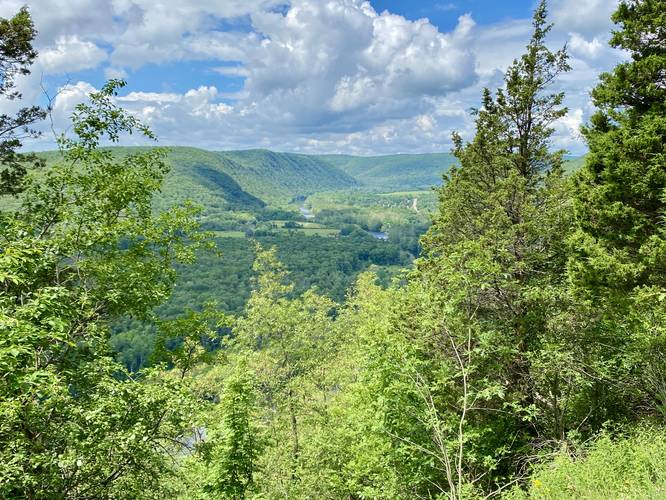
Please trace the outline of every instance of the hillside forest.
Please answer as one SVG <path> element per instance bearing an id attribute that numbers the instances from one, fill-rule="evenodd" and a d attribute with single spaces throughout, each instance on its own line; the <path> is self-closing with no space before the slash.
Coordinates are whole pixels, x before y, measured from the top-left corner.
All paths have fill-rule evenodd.
<path id="1" fill-rule="evenodd" d="M 557 84 L 571 70 L 567 48 L 551 49 L 547 2 L 543 0 L 534 9 L 531 35 L 506 71 L 499 89 L 485 89 L 473 111 L 475 130 L 469 141 L 454 133 L 451 153 L 377 156 L 309 155 L 262 150 L 212 151 L 187 147 L 127 147 L 122 143 L 130 133 L 156 141 L 153 131 L 117 104 L 125 81 L 112 79 L 75 108 L 68 131 L 57 136 L 58 151 L 27 153 L 22 148 L 51 110 L 29 102 L 14 114 L 0 114 L 0 497 L 38 499 L 230 498 L 431 499 L 666 498 L 666 4 L 660 0 L 622 0 L 618 4 L 610 43 L 629 57 L 601 76 L 590 95 L 596 112 L 581 130 L 589 152 L 581 158 L 553 146 L 554 125 L 568 113 Z M 33 45 L 38 29 L 26 7 L 0 20 L 0 97 L 22 102 L 15 79 L 29 73 L 37 55 Z"/>

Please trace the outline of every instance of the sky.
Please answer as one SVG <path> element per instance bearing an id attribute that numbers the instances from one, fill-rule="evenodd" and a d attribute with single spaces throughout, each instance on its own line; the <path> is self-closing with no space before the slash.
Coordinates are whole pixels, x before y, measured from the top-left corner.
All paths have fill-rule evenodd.
<path id="1" fill-rule="evenodd" d="M 370 0 L 26 0 L 1 0 L 0 17 L 10 17 L 27 3 L 39 32 L 35 45 L 39 53 L 30 75 L 18 80 L 24 103 L 46 102 L 45 92 L 52 100 L 54 129 L 65 132 L 72 108 L 111 77 L 128 81 L 116 102 L 150 126 L 164 145 L 184 145 L 216 150 L 258 148 L 307 153 L 383 154 L 450 151 L 453 130 L 470 139 L 475 131 L 471 108 L 478 107 L 482 89 L 501 87 L 503 71 L 522 52 L 530 36 L 533 0 Z M 601 71 L 607 71 L 627 56 L 608 46 L 616 0 L 550 0 L 548 6 L 554 27 L 547 44 L 554 50 L 567 44 L 573 69 L 554 84 L 553 91 L 565 90 L 568 114 L 555 125 L 554 145 L 578 155 L 586 150 L 578 129 L 594 111 L 589 94 Z M 44 136 L 25 145 L 29 149 L 52 149 L 54 137 L 44 124 Z M 14 111 L 20 102 L 0 100 L 0 113 Z M 133 136 L 123 144 L 138 144 L 141 140 Z"/>

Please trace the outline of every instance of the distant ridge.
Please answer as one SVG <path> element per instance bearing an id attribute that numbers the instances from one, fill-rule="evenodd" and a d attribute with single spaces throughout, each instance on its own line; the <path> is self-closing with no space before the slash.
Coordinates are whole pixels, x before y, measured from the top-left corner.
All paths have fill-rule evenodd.
<path id="1" fill-rule="evenodd" d="M 343 171 L 324 161 L 305 155 L 256 150 L 219 152 L 185 147 L 171 147 L 168 160 L 172 168 L 165 181 L 162 192 L 157 201 L 159 205 L 165 206 L 190 199 L 204 206 L 206 213 L 211 214 L 227 210 L 254 211 L 268 205 L 282 205 L 299 196 L 307 196 L 315 192 L 359 187 L 360 183 Z M 123 148 L 122 152 L 131 152 L 132 148 Z"/>
<path id="2" fill-rule="evenodd" d="M 334 166 L 339 168 L 366 186 L 379 189 L 396 189 L 400 190 L 415 189 L 426 189 L 442 183 L 443 176 L 456 161 L 455 157 L 449 153 L 432 153 L 430 154 L 400 154 L 381 156 L 370 156 L 366 157 L 346 155 L 319 155 L 318 157 Z"/>
<path id="3" fill-rule="evenodd" d="M 347 155 L 314 155 L 275 152 L 263 149 L 228 151 L 212 151 L 187 147 L 170 147 L 168 160 L 172 167 L 156 200 L 158 209 L 191 199 L 204 207 L 206 214 L 211 215 L 231 211 L 255 212 L 269 205 L 282 206 L 300 197 L 306 197 L 316 192 L 357 189 L 385 192 L 429 189 L 442 183 L 444 175 L 457 160 L 450 153 L 404 154 L 366 157 Z M 565 169 L 570 172 L 577 170 L 583 163 L 585 157 L 567 157 Z M 119 155 L 125 155 L 146 148 L 119 147 L 110 149 Z M 58 152 L 39 153 L 50 163 L 57 161 Z M 10 199 L 2 203 L 13 203 Z"/>
<path id="4" fill-rule="evenodd" d="M 249 192 L 265 200 L 291 198 L 299 196 L 306 196 L 318 191 L 335 190 L 360 187 L 361 183 L 352 176 L 336 166 L 316 156 L 292 153 L 280 153 L 262 149 L 216 152 L 222 163 L 222 167 Z"/>

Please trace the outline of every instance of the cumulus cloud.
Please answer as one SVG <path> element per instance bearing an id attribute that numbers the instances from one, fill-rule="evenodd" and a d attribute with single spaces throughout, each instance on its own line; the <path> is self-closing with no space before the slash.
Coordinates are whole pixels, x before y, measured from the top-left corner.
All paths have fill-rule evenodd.
<path id="1" fill-rule="evenodd" d="M 96 67 L 107 58 L 107 53 L 95 44 L 89 41 L 84 41 L 74 34 L 70 36 L 61 36 L 56 39 L 55 46 L 47 48 L 40 53 L 39 58 L 40 63 L 46 74 L 60 74 L 70 72 L 74 72 Z"/>
<path id="2" fill-rule="evenodd" d="M 80 81 L 74 84 L 69 84 L 59 89 L 53 107 L 53 111 L 56 117 L 63 117 L 72 112 L 76 104 L 87 101 L 90 94 L 98 90 L 87 82 Z"/>
<path id="3" fill-rule="evenodd" d="M 221 20 L 234 19 L 273 7 L 280 2 L 273 0 L 228 0 L 222 1 L 200 0 L 114 0 L 114 15 L 123 20 L 121 33 L 114 37 L 114 49 L 111 58 L 115 65 L 137 68 L 147 63 L 202 59 L 242 60 L 246 36 L 239 32 L 225 32 L 215 29 Z"/>
<path id="4" fill-rule="evenodd" d="M 617 6 L 619 0 L 553 0 L 550 4 L 554 27 L 548 38 L 548 44 L 553 50 L 566 46 L 572 68 L 571 72 L 561 75 L 551 91 L 565 91 L 565 104 L 569 109 L 569 113 L 555 125 L 554 145 L 578 154 L 586 150 L 579 132 L 580 125 L 586 122 L 594 110 L 590 98 L 590 92 L 597 82 L 599 74 L 610 69 L 628 55 L 609 46 L 610 32 L 613 26 L 610 16 Z M 502 85 L 502 74 L 513 59 L 523 53 L 531 32 L 531 19 L 507 20 L 478 30 L 474 38 L 474 51 L 477 57 L 480 80 L 475 96 L 467 90 L 459 95 L 460 105 L 478 106 L 480 87 L 496 88 Z M 468 120 L 462 136 L 469 137 L 473 131 Z"/>
<path id="5" fill-rule="evenodd" d="M 159 131 L 161 142 L 170 145 L 195 145 L 211 149 L 225 149 L 251 147 L 266 147 L 282 150 L 314 153 L 324 151 L 331 151 L 364 154 L 393 152 L 399 142 L 404 151 L 446 151 L 452 129 L 443 122 L 450 120 L 447 113 L 424 114 L 405 119 L 386 120 L 362 130 L 352 132 L 322 131 L 310 134 L 298 134 L 282 133 L 253 117 L 255 110 L 250 107 L 240 110 L 217 100 L 221 94 L 213 87 L 202 86 L 182 94 L 166 92 L 131 92 L 126 95 L 115 98 L 118 103 L 145 123 Z M 77 103 L 86 100 L 88 94 L 96 90 L 87 82 L 78 82 L 61 89 L 56 99 L 53 115 L 57 129 L 65 130 L 69 116 Z M 127 144 L 144 144 L 147 142 L 136 135 L 127 139 Z M 464 119 L 464 113 L 459 113 L 456 119 Z"/>
<path id="6" fill-rule="evenodd" d="M 554 145 L 559 148 L 571 151 L 577 152 L 580 147 L 581 138 L 580 129 L 584 122 L 584 118 L 585 114 L 583 108 L 570 109 L 568 113 L 553 125 L 555 129 Z"/>
<path id="7" fill-rule="evenodd" d="M 117 0 L 107 1 L 84 0 L 4 0 L 0 4 L 0 17 L 7 17 L 16 13 L 23 6 L 27 4 L 38 31 L 37 45 L 40 49 L 53 44 L 55 40 L 62 36 L 76 35 L 82 39 L 108 37 L 118 28 L 114 18 L 114 5 Z"/>
<path id="8" fill-rule="evenodd" d="M 70 118 L 75 106 L 80 103 L 88 101 L 89 94 L 98 90 L 87 82 L 81 81 L 72 84 L 68 84 L 58 88 L 55 94 L 50 114 L 49 122 L 52 126 L 52 130 L 46 127 L 46 123 L 42 123 L 43 135 L 35 141 L 35 146 L 40 149 L 52 147 L 55 141 L 54 132 L 58 134 L 66 132 L 70 129 Z"/>
<path id="9" fill-rule="evenodd" d="M 552 13 L 554 21 L 557 25 L 569 31 L 573 31 L 585 35 L 593 35 L 603 32 L 608 32 L 612 26 L 611 15 L 616 9 L 620 0 L 554 0 L 552 3 Z"/>
<path id="10" fill-rule="evenodd" d="M 161 118 L 177 121 L 179 117 L 186 116 L 203 118 L 208 120 L 231 113 L 232 107 L 223 103 L 215 102 L 218 92 L 215 87 L 202 86 L 196 89 L 189 90 L 184 94 L 144 92 L 132 92 L 124 96 L 115 99 L 132 110 L 149 124 L 159 118 L 152 112 L 147 113 L 146 109 L 157 107 L 161 110 Z"/>
<path id="11" fill-rule="evenodd" d="M 570 38 L 569 47 L 570 53 L 576 56 L 591 59 L 596 59 L 601 52 L 605 49 L 605 44 L 601 43 L 596 37 L 589 42 L 580 35 L 576 33 L 572 33 Z"/>
<path id="12" fill-rule="evenodd" d="M 531 33 L 531 25 L 528 19 L 511 20 L 486 27 L 478 32 L 473 40 L 474 51 L 477 56 L 477 71 L 486 78 L 490 78 L 499 70 L 503 72 L 513 60 L 523 52 Z"/>
<path id="13" fill-rule="evenodd" d="M 104 69 L 104 75 L 106 79 L 126 79 L 128 76 L 127 72 L 121 68 L 115 68 L 110 66 Z"/>
<path id="14" fill-rule="evenodd" d="M 454 30 L 443 32 L 426 19 L 409 19 L 391 12 L 377 12 L 369 2 L 360 0 L 131 0 L 27 0 L 40 33 L 37 44 L 40 55 L 30 77 L 19 82 L 28 100 L 40 95 L 39 75 L 55 75 L 95 68 L 107 78 L 128 78 L 131 92 L 118 99 L 121 104 L 150 124 L 165 143 L 197 145 L 216 149 L 260 146 L 283 150 L 349 152 L 395 152 L 448 150 L 453 129 L 471 138 L 474 123 L 468 109 L 478 106 L 482 87 L 500 87 L 504 70 L 524 49 L 532 29 L 529 18 L 508 20 L 491 25 L 476 26 L 472 13 L 460 17 Z M 570 114 L 557 125 L 557 143 L 581 149 L 575 129 L 590 115 L 589 93 L 599 72 L 609 69 L 623 55 L 607 46 L 611 14 L 617 0 L 554 0 L 551 4 L 556 26 L 549 39 L 553 49 L 568 44 L 574 71 L 562 77 L 553 90 L 566 90 Z M 190 90 L 162 92 L 133 87 L 133 72 L 148 65 L 178 62 L 186 72 L 191 61 L 208 69 L 194 77 Z M 57 96 L 59 117 L 93 87 L 80 81 Z M 0 17 L 17 11 L 25 0 L 0 1 Z M 152 83 L 152 90 L 173 88 L 168 81 Z M 452 3 L 439 2 L 439 10 L 446 11 Z"/>
<path id="15" fill-rule="evenodd" d="M 213 70 L 217 73 L 224 76 L 237 77 L 246 77 L 250 74 L 247 68 L 240 66 L 223 66 L 221 67 L 215 67 Z"/>
<path id="16" fill-rule="evenodd" d="M 343 0 L 327 2 L 296 0 L 287 13 L 263 12 L 252 15 L 253 26 L 262 37 L 261 43 L 248 49 L 245 61 L 247 76 L 245 87 L 251 98 L 274 120 L 302 132 L 317 130 L 325 123 L 328 127 L 349 131 L 370 126 L 378 120 L 414 116 L 423 110 L 425 97 L 441 95 L 472 84 L 476 79 L 474 54 L 467 48 L 474 24 L 470 16 L 461 17 L 455 30 L 447 34 L 442 33 L 426 19 L 411 21 L 388 12 L 378 13 L 366 2 Z"/>

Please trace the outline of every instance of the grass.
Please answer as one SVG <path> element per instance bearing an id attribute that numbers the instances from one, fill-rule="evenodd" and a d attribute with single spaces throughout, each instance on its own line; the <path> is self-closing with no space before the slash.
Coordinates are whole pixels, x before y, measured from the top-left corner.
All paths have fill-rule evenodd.
<path id="1" fill-rule="evenodd" d="M 529 480 L 525 490 L 515 488 L 503 497 L 512 500 L 534 499 L 567 500 L 572 498 L 589 500 L 624 499 L 636 500 L 666 498 L 666 434 L 663 429 L 641 429 L 628 437 L 613 439 L 606 435 L 601 436 L 591 445 L 581 450 L 562 450 L 553 460 L 542 465 L 535 471 Z"/>
<path id="2" fill-rule="evenodd" d="M 302 234 L 310 236 L 315 236 L 313 235 L 322 236 L 336 236 L 340 233 L 338 229 L 326 228 L 300 228 L 298 229 L 290 229 L 290 231 L 296 231 Z"/>
<path id="3" fill-rule="evenodd" d="M 226 238 L 244 238 L 245 236 L 245 232 L 241 231 L 212 231 L 215 237 Z"/>

